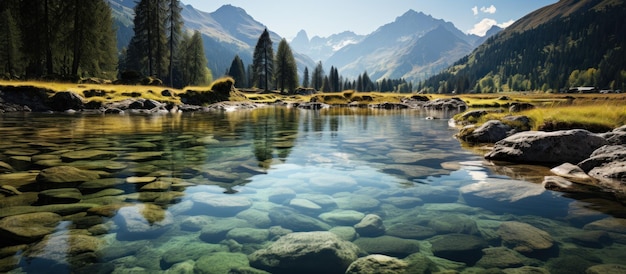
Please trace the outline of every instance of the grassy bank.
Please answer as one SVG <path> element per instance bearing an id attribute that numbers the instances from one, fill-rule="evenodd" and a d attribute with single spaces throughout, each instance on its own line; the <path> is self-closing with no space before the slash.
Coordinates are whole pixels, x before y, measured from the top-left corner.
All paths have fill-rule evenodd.
<path id="1" fill-rule="evenodd" d="M 499 120 L 508 115 L 525 115 L 531 119 L 531 130 L 553 130 L 577 128 L 582 128 L 597 132 L 601 132 L 621 126 L 626 124 L 626 94 L 510 94 L 506 95 L 481 96 L 471 95 L 462 97 L 473 108 L 486 108 L 491 113 L 469 122 L 480 124 L 493 119 Z M 510 106 L 514 102 L 531 103 L 535 108 L 511 114 L 506 107 Z M 458 114 L 455 119 L 463 120 Z"/>

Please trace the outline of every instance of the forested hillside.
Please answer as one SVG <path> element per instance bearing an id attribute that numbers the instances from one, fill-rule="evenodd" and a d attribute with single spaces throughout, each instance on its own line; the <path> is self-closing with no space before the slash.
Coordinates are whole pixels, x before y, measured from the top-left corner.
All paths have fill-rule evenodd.
<path id="1" fill-rule="evenodd" d="M 501 33 L 489 39 L 481 46 L 446 70 L 422 83 L 421 89 L 428 92 L 446 93 L 455 91 L 461 93 L 472 91 L 482 93 L 505 91 L 521 91 L 538 90 L 554 92 L 574 86 L 594 86 L 601 89 L 624 89 L 626 85 L 626 30 L 626 6 L 622 0 L 563 0 L 555 4 L 538 10 L 521 19 Z"/>
<path id="2" fill-rule="evenodd" d="M 31 78 L 62 79 L 75 79 L 80 76 L 93 76 L 105 78 L 114 78 L 116 74 L 117 59 L 116 38 L 111 16 L 111 10 L 104 0 L 82 1 L 62 1 L 58 0 L 38 1 L 2 0 L 0 4 L 0 78 L 9 78 L 24 77 Z"/>

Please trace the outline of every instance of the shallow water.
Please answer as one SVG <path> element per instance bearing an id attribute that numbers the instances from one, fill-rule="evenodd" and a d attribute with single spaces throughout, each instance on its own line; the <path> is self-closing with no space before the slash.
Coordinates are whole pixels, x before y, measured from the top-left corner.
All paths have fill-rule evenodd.
<path id="1" fill-rule="evenodd" d="M 316 111 L 269 107 L 249 111 L 172 114 L 159 116 L 125 115 L 88 116 L 55 114 L 9 114 L 0 117 L 0 185 L 15 187 L 22 194 L 0 191 L 0 272 L 25 273 L 53 272 L 144 273 L 227 273 L 231 267 L 248 267 L 247 255 L 268 245 L 285 233 L 324 230 L 331 230 L 346 240 L 354 242 L 365 252 L 404 258 L 414 253 L 421 253 L 432 261 L 440 271 L 449 270 L 472 273 L 492 268 L 506 269 L 535 267 L 554 273 L 582 273 L 591 266 L 623 263 L 626 257 L 626 209 L 620 204 L 600 195 L 569 195 L 544 190 L 539 183 L 549 173 L 547 168 L 527 166 L 494 166 L 484 161 L 479 153 L 462 147 L 452 136 L 457 130 L 448 127 L 447 119 L 452 114 L 411 110 L 331 109 Z M 35 212 L 53 212 L 51 228 L 27 237 L 18 237 L 7 231 L 7 219 Z M 382 217 L 385 229 L 377 235 L 357 236 L 354 227 L 367 213 Z M 462 251 L 445 249 L 437 244 L 469 235 L 481 241 L 481 246 Z M 508 240 L 506 226 L 511 225 L 526 228 L 525 224 L 532 226 L 520 239 Z M 546 233 L 550 247 L 526 246 L 540 233 Z M 88 172 L 77 179 L 67 178 L 70 171 L 52 172 L 59 166 Z"/>

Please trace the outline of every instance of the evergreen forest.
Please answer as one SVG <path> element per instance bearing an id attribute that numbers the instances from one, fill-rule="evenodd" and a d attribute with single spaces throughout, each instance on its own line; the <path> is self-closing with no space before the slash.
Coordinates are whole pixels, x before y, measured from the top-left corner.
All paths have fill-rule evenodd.
<path id="1" fill-rule="evenodd" d="M 600 8 L 587 7 L 567 16 L 557 18 L 536 26 L 528 27 L 523 31 L 517 31 L 514 26 L 489 39 L 472 53 L 456 62 L 453 66 L 420 84 L 420 90 L 431 93 L 489 93 L 505 91 L 528 91 L 561 92 L 566 91 L 571 87 L 587 86 L 610 90 L 624 90 L 626 86 L 626 43 L 626 6 L 622 4 Z"/>

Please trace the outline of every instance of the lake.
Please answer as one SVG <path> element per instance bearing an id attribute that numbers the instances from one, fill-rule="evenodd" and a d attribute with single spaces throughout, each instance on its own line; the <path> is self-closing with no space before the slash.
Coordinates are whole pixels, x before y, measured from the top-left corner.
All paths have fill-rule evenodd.
<path id="1" fill-rule="evenodd" d="M 452 136 L 458 131 L 447 124 L 452 114 L 419 110 L 388 110 L 337 108 L 309 110 L 265 106 L 254 110 L 154 115 L 91 115 L 16 113 L 0 115 L 0 273 L 260 273 L 249 264 L 273 272 L 271 268 L 252 261 L 250 254 L 265 250 L 286 235 L 315 231 L 331 231 L 343 242 L 359 247 L 359 256 L 382 254 L 402 259 L 413 269 L 475 273 L 500 269 L 508 273 L 584 273 L 589 267 L 597 273 L 625 270 L 626 255 L 626 208 L 607 195 L 575 195 L 545 190 L 541 185 L 543 176 L 550 175 L 549 168 L 523 165 L 496 166 L 483 160 L 481 148 L 465 148 Z M 305 263 L 324 264 L 320 256 L 310 255 Z M 302 273 L 297 266 L 274 272 Z"/>

